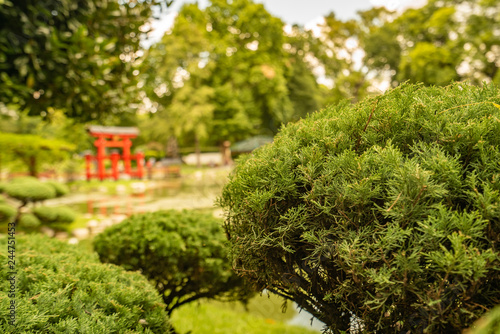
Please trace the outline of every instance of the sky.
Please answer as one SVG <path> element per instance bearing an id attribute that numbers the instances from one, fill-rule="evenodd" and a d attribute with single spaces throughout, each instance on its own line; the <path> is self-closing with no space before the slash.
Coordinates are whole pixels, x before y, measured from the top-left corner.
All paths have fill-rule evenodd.
<path id="1" fill-rule="evenodd" d="M 310 28 L 322 20 L 320 18 L 326 15 L 333 11 L 338 18 L 344 20 L 350 19 L 356 17 L 356 12 L 360 10 L 365 10 L 375 6 L 385 6 L 389 9 L 394 10 L 401 10 L 410 6 L 421 6 L 426 0 L 305 0 L 254 0 L 255 2 L 262 3 L 267 10 L 273 15 L 282 19 L 285 23 L 302 25 Z M 162 17 L 162 19 L 153 23 L 154 30 L 150 35 L 148 43 L 153 43 L 159 40 L 172 24 L 177 13 L 183 4 L 188 3 L 197 2 L 194 0 L 174 0 L 173 4 Z M 198 0 L 199 5 L 203 8 L 208 5 L 208 0 Z"/>

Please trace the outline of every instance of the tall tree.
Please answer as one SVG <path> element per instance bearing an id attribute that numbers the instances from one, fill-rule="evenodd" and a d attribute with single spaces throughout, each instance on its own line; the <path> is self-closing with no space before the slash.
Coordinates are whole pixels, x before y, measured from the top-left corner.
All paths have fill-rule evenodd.
<path id="1" fill-rule="evenodd" d="M 146 57 L 145 84 L 150 99 L 157 111 L 153 118 L 166 118 L 173 122 L 177 119 L 172 113 L 175 109 L 182 108 L 187 118 L 191 106 L 188 100 L 176 97 L 190 91 L 191 96 L 205 95 L 195 103 L 201 108 L 200 101 L 204 101 L 206 114 L 212 116 L 204 118 L 207 123 L 208 139 L 211 144 L 218 144 L 225 140 L 238 141 L 254 134 L 274 134 L 282 124 L 300 117 L 319 108 L 321 99 L 318 86 L 312 73 L 311 65 L 305 61 L 306 49 L 312 44 L 311 37 L 303 32 L 289 35 L 284 33 L 284 23 L 267 12 L 264 7 L 249 0 L 237 0 L 230 2 L 223 0 L 213 0 L 207 8 L 202 10 L 196 5 L 187 5 L 182 8 L 171 31 L 164 36 L 161 42 L 151 48 Z M 206 94 L 207 87 L 211 87 L 210 94 Z M 182 127 L 187 124 L 183 122 L 178 127 Z M 191 142 L 195 139 L 190 134 Z"/>
<path id="2" fill-rule="evenodd" d="M 31 176 L 37 177 L 40 168 L 43 163 L 58 162 L 64 160 L 74 148 L 72 144 L 59 140 L 46 139 L 36 135 L 24 135 L 20 134 L 0 133 L 0 150 L 1 152 L 0 159 L 2 163 L 14 160 L 18 160 L 24 164 Z"/>
<path id="3" fill-rule="evenodd" d="M 367 44 L 375 43 L 377 47 L 391 48 L 392 36 L 384 36 L 383 40 L 374 41 L 365 37 L 379 26 L 395 15 L 383 7 L 358 12 L 358 18 L 344 21 L 340 19 L 332 12 L 324 18 L 324 22 L 321 26 L 320 46 L 316 55 L 320 63 L 325 69 L 325 76 L 331 80 L 332 88 L 327 91 L 326 104 L 335 103 L 344 98 L 350 99 L 353 103 L 358 101 L 370 94 L 378 93 L 379 80 L 375 80 L 374 70 L 368 66 L 364 50 Z"/>
<path id="4" fill-rule="evenodd" d="M 364 48 L 367 55 L 366 62 L 369 67 L 378 71 L 388 70 L 394 85 L 407 80 L 414 82 L 420 81 L 426 84 L 445 85 L 454 80 L 469 80 L 474 83 L 479 83 L 483 81 L 491 81 L 500 82 L 500 73 L 497 69 L 500 65 L 500 9 L 496 0 L 465 0 L 457 1 L 447 0 L 443 1 L 431 0 L 424 7 L 416 9 L 409 9 L 394 20 L 388 20 L 382 25 L 373 30 L 366 36 Z"/>

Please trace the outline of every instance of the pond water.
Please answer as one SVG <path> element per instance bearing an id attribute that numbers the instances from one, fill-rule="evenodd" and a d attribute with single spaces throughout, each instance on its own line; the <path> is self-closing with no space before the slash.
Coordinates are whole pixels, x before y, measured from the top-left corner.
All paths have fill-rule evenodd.
<path id="1" fill-rule="evenodd" d="M 74 185 L 72 193 L 61 198 L 46 201 L 44 205 L 53 206 L 69 206 L 86 219 L 95 218 L 102 218 L 118 216 L 129 216 L 133 214 L 162 210 L 177 209 L 215 209 L 214 203 L 220 193 L 230 171 L 230 168 L 212 168 L 185 175 L 181 178 L 175 178 L 160 180 L 154 180 L 114 182 L 107 181 L 103 182 L 95 182 Z"/>
<path id="2" fill-rule="evenodd" d="M 180 182 L 167 182 L 150 188 L 145 188 L 144 191 L 134 194 L 115 194 L 97 193 L 79 197 L 70 202 L 66 202 L 65 205 L 69 206 L 79 213 L 88 216 L 95 216 L 108 217 L 114 215 L 125 215 L 129 216 L 136 213 L 141 213 L 161 210 L 176 209 L 206 209 L 214 208 L 214 203 L 222 188 L 218 185 L 204 186 L 193 186 L 184 184 Z"/>

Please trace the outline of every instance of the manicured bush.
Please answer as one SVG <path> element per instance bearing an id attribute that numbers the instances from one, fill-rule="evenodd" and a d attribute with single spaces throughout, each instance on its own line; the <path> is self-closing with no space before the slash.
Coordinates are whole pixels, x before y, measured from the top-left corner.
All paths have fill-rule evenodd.
<path id="1" fill-rule="evenodd" d="M 40 220 L 33 214 L 29 213 L 25 213 L 24 215 L 23 213 L 19 219 L 19 226 L 25 229 L 29 230 L 33 230 L 40 226 L 42 224 Z"/>
<path id="2" fill-rule="evenodd" d="M 192 211 L 160 211 L 151 213 L 135 215 L 118 224 L 108 228 L 94 238 L 94 247 L 103 262 L 118 264 L 129 270 L 138 270 L 153 282 L 163 298 L 168 314 L 181 305 L 203 298 L 209 298 L 227 300 L 244 300 L 249 297 L 251 293 L 244 281 L 232 272 L 224 245 L 225 237 L 222 230 L 221 221 L 208 214 L 204 214 Z"/>
<path id="3" fill-rule="evenodd" d="M 12 180 L 3 186 L 3 190 L 6 195 L 21 202 L 17 209 L 17 222 L 22 229 L 29 231 L 35 230 L 41 225 L 51 225 L 52 228 L 65 229 L 64 225 L 73 222 L 76 218 L 74 211 L 67 207 L 40 207 L 32 208 L 28 211 L 25 210 L 28 204 L 63 196 L 69 192 L 66 186 L 52 181 L 44 183 L 33 177 L 20 177 Z M 0 221 L 3 221 L 2 214 L 8 214 L 9 207 L 0 203 Z M 9 221 L 16 216 L 15 211 L 13 215 L 4 217 L 5 221 Z"/>
<path id="4" fill-rule="evenodd" d="M 479 319 L 470 329 L 466 330 L 463 334 L 496 334 L 500 333 L 500 306 L 496 306 L 493 310 L 489 311 L 486 315 Z"/>
<path id="5" fill-rule="evenodd" d="M 347 331 L 351 325 L 362 325 L 360 331 L 368 333 L 459 333 L 470 325 L 487 310 L 500 303 L 499 241 L 500 235 L 500 91 L 494 84 L 477 87 L 459 83 L 444 88 L 403 85 L 380 96 L 365 100 L 353 106 L 347 102 L 332 106 L 301 121 L 284 127 L 272 143 L 239 161 L 219 201 L 226 214 L 225 229 L 231 244 L 230 254 L 236 271 L 252 280 L 259 286 L 293 300 L 324 322 L 332 332 Z"/>
<path id="6" fill-rule="evenodd" d="M 16 209 L 9 205 L 5 203 L 0 203 L 0 223 L 8 223 L 13 221 L 11 220 L 15 217 L 16 211 Z"/>
<path id="7" fill-rule="evenodd" d="M 69 190 L 67 186 L 63 184 L 57 182 L 49 181 L 50 182 L 46 182 L 46 184 L 53 188 L 55 192 L 55 197 L 61 197 L 67 195 L 69 192 Z"/>
<path id="8" fill-rule="evenodd" d="M 8 323 L 10 316 L 10 283 L 7 279 L 9 270 L 7 265 L 0 265 L 0 273 L 3 278 L 0 283 L 0 333 L 162 333 L 170 333 L 170 327 L 163 303 L 154 288 L 140 273 L 126 272 L 123 268 L 108 264 L 101 264 L 96 255 L 62 242 L 39 235 L 17 236 L 16 238 L 16 270 L 15 281 L 17 286 L 15 294 L 16 326 L 12 326 Z M 0 248 L 7 250 L 7 237 L 3 235 L 0 239 Z M 7 264 L 7 258 L 2 255 L 3 264 Z"/>
<path id="9" fill-rule="evenodd" d="M 74 221 L 76 217 L 74 212 L 71 208 L 67 207 L 48 207 L 45 206 L 41 207 L 37 207 L 33 209 L 34 215 L 41 221 L 46 224 L 61 223 L 70 223 Z"/>
<path id="10" fill-rule="evenodd" d="M 51 186 L 43 183 L 34 178 L 20 178 L 5 185 L 4 190 L 7 195 L 24 203 L 41 201 L 49 199 L 56 197 L 56 193 L 55 189 Z"/>

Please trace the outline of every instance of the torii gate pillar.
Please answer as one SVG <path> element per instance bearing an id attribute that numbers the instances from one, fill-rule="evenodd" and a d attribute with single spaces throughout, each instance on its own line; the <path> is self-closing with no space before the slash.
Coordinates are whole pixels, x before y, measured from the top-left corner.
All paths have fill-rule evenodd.
<path id="1" fill-rule="evenodd" d="M 122 158 L 124 165 L 124 173 L 132 177 L 144 178 L 143 163 L 144 155 L 140 152 L 133 155 L 131 153 L 132 139 L 136 137 L 139 133 L 138 128 L 128 127 L 116 127 L 94 126 L 89 126 L 87 130 L 91 136 L 98 138 L 94 142 L 97 152 L 96 156 L 86 155 L 86 167 L 87 181 L 96 176 L 101 181 L 109 177 L 116 180 L 119 178 L 118 161 Z M 123 148 L 121 157 L 117 152 L 113 152 L 109 155 L 106 155 L 106 147 L 115 148 Z M 111 173 L 107 173 L 105 167 L 105 159 L 111 160 Z M 94 174 L 91 170 L 91 164 L 93 160 L 97 160 L 97 169 Z M 137 167 L 135 171 L 131 169 L 131 160 L 136 160 Z"/>

